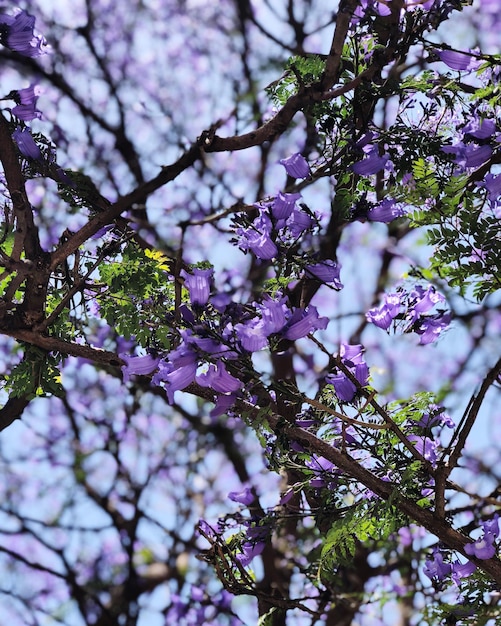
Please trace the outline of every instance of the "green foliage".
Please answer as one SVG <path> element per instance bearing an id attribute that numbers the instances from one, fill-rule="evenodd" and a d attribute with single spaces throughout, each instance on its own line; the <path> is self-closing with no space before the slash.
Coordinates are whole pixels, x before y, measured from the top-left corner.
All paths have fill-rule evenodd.
<path id="1" fill-rule="evenodd" d="M 9 374 L 4 377 L 4 389 L 9 393 L 11 397 L 22 397 L 26 396 L 30 399 L 40 396 L 47 396 L 51 395 L 60 396 L 63 392 L 61 381 L 61 377 L 59 369 L 60 361 L 60 355 L 49 353 L 43 350 L 30 345 L 26 345 L 24 351 L 24 355 L 21 361 L 13 368 Z"/>
<path id="2" fill-rule="evenodd" d="M 330 579 L 334 573 L 338 564 L 349 564 L 352 560 L 358 545 L 370 543 L 374 544 L 378 542 L 387 540 L 391 535 L 408 522 L 397 509 L 389 503 L 366 499 L 353 506 L 341 517 L 333 522 L 326 536 L 322 546 L 319 569 L 319 577 Z"/>
<path id="3" fill-rule="evenodd" d="M 317 55 L 308 55 L 306 56 L 295 56 L 289 59 L 284 73 L 282 77 L 268 86 L 266 90 L 273 103 L 279 106 L 283 106 L 290 97 L 298 93 L 303 88 L 309 86 L 319 81 L 324 70 L 325 66 L 325 62 Z"/>
<path id="4" fill-rule="evenodd" d="M 100 313 L 110 326 L 126 338 L 134 337 L 137 343 L 143 347 L 160 347 L 168 349 L 170 342 L 169 333 L 170 327 L 167 321 L 169 312 L 173 312 L 174 302 L 174 286 L 168 276 L 168 259 L 159 253 L 148 253 L 132 245 L 127 245 L 121 254 L 116 256 L 116 260 L 102 264 L 99 268 L 99 278 L 107 287 L 99 296 Z"/>
<path id="5" fill-rule="evenodd" d="M 64 170 L 64 174 L 66 179 L 58 183 L 58 194 L 65 203 L 74 210 L 79 210 L 83 208 L 87 208 L 96 213 L 104 208 L 103 203 L 107 202 L 101 195 L 91 177 L 80 171 L 72 170 Z"/>

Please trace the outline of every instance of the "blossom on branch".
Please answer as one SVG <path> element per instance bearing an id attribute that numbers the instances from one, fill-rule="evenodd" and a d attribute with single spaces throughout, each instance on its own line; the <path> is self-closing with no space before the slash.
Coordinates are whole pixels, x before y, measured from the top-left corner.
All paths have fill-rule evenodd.
<path id="1" fill-rule="evenodd" d="M 310 173 L 309 165 L 305 158 L 299 153 L 295 153 L 290 156 L 278 162 L 283 165 L 288 175 L 294 178 L 307 178 Z"/>
<path id="2" fill-rule="evenodd" d="M 18 147 L 22 155 L 27 158 L 39 161 L 43 160 L 42 154 L 31 133 L 28 128 L 22 128 L 18 127 L 13 131 L 12 136 Z"/>
<path id="3" fill-rule="evenodd" d="M 12 16 L 4 14 L 0 14 L 0 43 L 24 56 L 31 57 L 38 57 L 46 52 L 46 42 L 44 37 L 35 33 L 34 29 L 35 23 L 35 17 L 23 10 Z"/>
<path id="4" fill-rule="evenodd" d="M 36 105 L 40 92 L 38 85 L 30 85 L 29 87 L 16 91 L 13 99 L 19 103 L 10 111 L 18 118 L 24 121 L 30 121 L 34 119 L 39 119 L 42 117 L 42 113 L 36 109 Z"/>

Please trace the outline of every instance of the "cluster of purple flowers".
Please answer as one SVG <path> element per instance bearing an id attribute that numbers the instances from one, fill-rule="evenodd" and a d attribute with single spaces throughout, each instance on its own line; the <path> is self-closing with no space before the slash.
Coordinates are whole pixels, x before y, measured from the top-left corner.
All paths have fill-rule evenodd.
<path id="1" fill-rule="evenodd" d="M 369 368 L 363 358 L 363 348 L 361 344 L 350 345 L 342 342 L 339 355 L 342 363 L 349 371 L 362 388 L 368 384 L 369 376 Z M 357 387 L 353 381 L 346 372 L 337 368 L 334 372 L 327 375 L 326 380 L 328 383 L 333 385 L 336 395 L 341 402 L 351 402 L 355 397 L 357 393 Z"/>
<path id="2" fill-rule="evenodd" d="M 438 458 L 438 452 L 441 445 L 440 438 L 440 434 L 444 426 L 450 428 L 454 428 L 455 424 L 444 408 L 435 404 L 431 404 L 426 413 L 422 414 L 419 420 L 412 419 L 406 420 L 406 432 L 411 432 L 407 436 L 408 440 L 414 444 L 418 452 L 435 468 Z M 423 493 L 424 498 L 429 494 Z"/>
<path id="3" fill-rule="evenodd" d="M 37 57 L 47 52 L 45 38 L 35 32 L 35 17 L 22 10 L 13 15 L 0 14 L 0 43 L 23 56 L 32 57 Z M 12 92 L 9 96 L 17 103 L 11 110 L 12 114 L 24 122 L 41 118 L 41 113 L 36 107 L 39 91 L 37 85 L 30 85 L 29 87 Z M 31 133 L 29 128 L 18 126 L 13 133 L 13 138 L 20 152 L 24 157 L 35 160 L 42 160 L 42 154 Z"/>
<path id="4" fill-rule="evenodd" d="M 493 153 L 493 148 L 487 140 L 491 140 L 496 146 L 501 140 L 501 136 L 497 131 L 496 121 L 493 119 L 481 117 L 477 111 L 472 113 L 471 117 L 465 125 L 460 129 L 458 129 L 457 138 L 453 145 L 446 145 L 441 148 L 444 153 L 453 155 L 453 161 L 460 173 L 470 168 L 477 168 L 487 162 Z"/>
<path id="5" fill-rule="evenodd" d="M 289 244 L 295 242 L 299 237 L 312 229 L 315 224 L 315 219 L 310 213 L 297 205 L 302 195 L 298 192 L 279 192 L 272 200 L 260 202 L 254 205 L 259 214 L 253 221 L 235 229 L 237 245 L 245 252 L 250 252 L 260 260 L 270 260 L 279 256 Z M 310 168 L 305 158 L 300 153 L 296 153 L 280 161 L 289 176 L 293 178 L 307 178 L 310 174 Z"/>
<path id="6" fill-rule="evenodd" d="M 30 85 L 29 87 L 12 92 L 10 96 L 18 103 L 10 111 L 19 119 L 25 121 L 30 121 L 34 119 L 39 119 L 42 117 L 42 113 L 36 108 L 37 101 L 41 91 L 37 85 Z"/>
<path id="7" fill-rule="evenodd" d="M 459 586 L 461 579 L 469 576 L 476 570 L 476 566 L 471 560 L 464 563 L 457 561 L 452 562 L 446 561 L 447 551 L 438 547 L 433 550 L 432 557 L 425 562 L 424 573 L 434 582 L 441 584 L 445 582 L 451 582 L 457 586 Z M 465 550 L 466 554 L 481 560 L 493 558 L 497 552 L 497 544 L 499 537 L 499 519 L 497 514 L 494 517 L 481 523 L 483 534 L 480 538 L 466 545 Z"/>
<path id="8" fill-rule="evenodd" d="M 443 310 L 433 313 L 429 313 L 436 305 L 445 302 L 445 297 L 441 294 L 431 285 L 425 288 L 417 284 L 408 294 L 401 287 L 396 292 L 384 295 L 384 302 L 378 307 L 371 308 L 366 314 L 367 320 L 384 330 L 388 330 L 395 320 L 403 320 L 405 324 L 404 332 L 416 332 L 420 337 L 420 344 L 424 345 L 436 341 L 442 332 L 449 326 L 451 319 L 450 314 Z"/>
<path id="9" fill-rule="evenodd" d="M 353 20 L 357 21 L 364 17 L 367 14 L 371 12 L 381 16 L 387 16 L 391 14 L 391 8 L 389 5 L 387 0 L 360 0 L 360 1 L 354 13 Z M 404 5 L 406 10 L 417 8 L 421 8 L 427 10 L 431 9 L 434 5 L 439 3 L 441 0 L 405 0 Z"/>
<path id="10" fill-rule="evenodd" d="M 319 329 L 325 329 L 329 319 L 320 316 L 313 304 L 305 308 L 288 307 L 287 299 L 278 294 L 275 298 L 266 295 L 262 302 L 255 302 L 244 310 L 230 302 L 225 304 L 216 296 L 214 304 L 210 301 L 213 271 L 209 269 L 194 269 L 191 273 L 183 271 L 184 284 L 188 291 L 191 307 L 182 304 L 181 312 L 186 328 L 179 333 L 178 346 L 161 358 L 156 355 L 134 356 L 120 355 L 125 362 L 123 369 L 124 380 L 128 380 L 131 375 L 154 374 L 152 383 L 164 386 L 171 402 L 175 391 L 184 389 L 192 383 L 212 389 L 216 395 L 216 407 L 213 412 L 213 416 L 219 415 L 231 406 L 239 393 L 243 391 L 245 384 L 238 376 L 238 362 L 250 354 L 269 347 L 271 339 L 295 341 Z M 336 272 L 336 268 L 327 265 L 326 272 Z M 316 264 L 309 269 L 315 271 Z M 210 311 L 219 313 L 216 317 Z"/>

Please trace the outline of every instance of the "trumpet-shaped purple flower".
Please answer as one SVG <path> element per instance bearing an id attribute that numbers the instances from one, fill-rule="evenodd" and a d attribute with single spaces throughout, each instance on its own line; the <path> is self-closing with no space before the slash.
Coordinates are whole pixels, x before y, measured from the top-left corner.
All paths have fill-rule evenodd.
<path id="1" fill-rule="evenodd" d="M 35 85 L 32 85 L 24 89 L 18 90 L 14 98 L 19 103 L 14 107 L 12 109 L 12 113 L 18 118 L 24 121 L 29 121 L 36 118 L 39 119 L 42 117 L 42 113 L 36 109 L 36 105 L 40 92 L 39 87 Z"/>
<path id="2" fill-rule="evenodd" d="M 240 562 L 243 566 L 247 566 L 252 560 L 254 558 L 262 553 L 265 547 L 266 543 L 263 541 L 258 541 L 256 542 L 244 542 L 242 545 L 242 553 L 237 555 L 236 557 Z"/>
<path id="3" fill-rule="evenodd" d="M 240 492 L 231 492 L 228 494 L 228 498 L 233 501 L 242 504 L 249 506 L 255 499 L 253 494 L 250 488 L 246 487 Z"/>
<path id="4" fill-rule="evenodd" d="M 485 178 L 481 185 L 486 188 L 488 192 L 488 196 L 491 204 L 495 204 L 501 196 L 501 174 L 495 175 L 488 173 Z"/>
<path id="5" fill-rule="evenodd" d="M 466 553 L 471 556 L 474 556 L 479 559 L 483 560 L 492 558 L 496 553 L 496 548 L 494 545 L 494 537 L 490 535 L 486 535 L 472 543 L 467 544 L 464 549 Z"/>
<path id="6" fill-rule="evenodd" d="M 207 303 L 209 298 L 213 273 L 213 269 L 205 269 L 193 268 L 193 274 L 189 274 L 184 270 L 181 271 L 181 275 L 184 279 L 185 286 L 188 290 L 191 304 L 196 305 L 203 306 Z"/>
<path id="7" fill-rule="evenodd" d="M 287 222 L 287 226 L 290 232 L 293 237 L 298 237 L 305 231 L 312 227 L 314 221 L 312 217 L 304 211 L 295 207 L 293 211 Z"/>
<path id="8" fill-rule="evenodd" d="M 306 463 L 307 466 L 314 471 L 315 477 L 309 480 L 310 487 L 318 488 L 332 486 L 337 480 L 336 474 L 337 470 L 333 464 L 324 457 L 318 456 L 314 454 Z"/>
<path id="9" fill-rule="evenodd" d="M 339 372 L 336 374 L 329 374 L 326 380 L 333 385 L 336 395 L 341 402 L 350 402 L 356 396 L 357 389 L 353 382 L 343 372 Z"/>
<path id="10" fill-rule="evenodd" d="M 434 286 L 429 285 L 426 290 L 420 285 L 416 285 L 409 295 L 409 309 L 412 318 L 417 319 L 420 315 L 429 311 L 437 304 L 445 302 L 445 298 L 441 293 L 436 290 Z"/>
<path id="11" fill-rule="evenodd" d="M 239 247 L 245 251 L 249 250 L 257 257 L 264 260 L 269 260 L 277 256 L 278 252 L 277 246 L 271 238 L 272 228 L 272 224 L 270 218 L 263 214 L 255 219 L 252 226 L 246 229 L 238 228 L 236 233 L 239 238 Z"/>
<path id="12" fill-rule="evenodd" d="M 437 548 L 433 552 L 433 559 L 427 559 L 423 570 L 425 575 L 432 580 L 436 579 L 441 581 L 452 573 L 452 565 L 444 561 L 442 553 Z"/>
<path id="13" fill-rule="evenodd" d="M 301 193 L 287 193 L 279 192 L 271 206 L 271 211 L 274 218 L 278 220 L 289 218 L 293 211 L 297 202 L 301 197 Z"/>
<path id="14" fill-rule="evenodd" d="M 491 119 L 482 119 L 475 115 L 463 129 L 464 135 L 469 135 L 475 138 L 480 139 L 485 139 L 491 137 L 494 133 L 496 129 L 496 124 L 495 120 Z"/>
<path id="15" fill-rule="evenodd" d="M 336 289 L 342 289 L 343 285 L 340 280 L 340 273 L 341 265 L 330 259 L 328 259 L 315 264 L 307 265 L 305 268 L 306 275 L 314 278 L 326 284 L 331 285 Z"/>
<path id="16" fill-rule="evenodd" d="M 305 309 L 296 309 L 288 322 L 283 334 L 286 339 L 295 340 L 306 336 L 313 331 L 326 328 L 329 321 L 327 317 L 320 317 L 317 310 L 314 306 L 311 305 Z"/>
<path id="17" fill-rule="evenodd" d="M 154 357 L 150 355 L 140 356 L 131 356 L 124 354 L 119 354 L 120 358 L 125 361 L 126 365 L 122 366 L 123 378 L 124 382 L 130 380 L 131 375 L 144 375 L 149 374 L 155 370 L 160 362 L 160 358 Z"/>
<path id="18" fill-rule="evenodd" d="M 310 174 L 310 167 L 307 160 L 305 159 L 303 155 L 298 152 L 296 152 L 285 159 L 280 159 L 279 163 L 285 167 L 287 174 L 293 178 L 307 178 Z"/>
<path id="19" fill-rule="evenodd" d="M 351 344 L 341 343 L 340 350 L 340 356 L 344 363 L 349 366 L 353 366 L 364 362 L 363 357 L 363 352 L 364 350 L 362 344 Z"/>
<path id="20" fill-rule="evenodd" d="M 308 163 L 304 157 L 299 153 L 295 153 L 290 156 L 286 158 L 279 161 L 279 163 L 283 165 L 288 175 L 294 178 L 305 178 L 309 176 L 310 172 Z"/>
<path id="21" fill-rule="evenodd" d="M 241 381 L 230 374 L 226 369 L 226 367 L 223 361 L 219 360 L 216 365 L 212 364 L 209 365 L 207 372 L 196 376 L 196 381 L 203 387 L 209 387 L 219 393 L 228 393 L 236 391 L 242 388 L 243 385 Z"/>
<path id="22" fill-rule="evenodd" d="M 19 150 L 24 157 L 41 161 L 43 157 L 40 149 L 33 138 L 29 129 L 27 128 L 22 129 L 18 127 L 13 131 L 12 136 L 17 145 Z"/>
<path id="23" fill-rule="evenodd" d="M 388 223 L 396 219 L 406 215 L 405 209 L 391 198 L 388 198 L 383 200 L 377 205 L 371 208 L 367 213 L 367 220 L 374 222 Z"/>
<path id="24" fill-rule="evenodd" d="M 352 345 L 343 343 L 340 349 L 340 356 L 343 363 L 350 371 L 358 382 L 362 387 L 367 385 L 369 380 L 369 369 L 363 358 L 363 347 L 359 344 Z M 342 371 L 336 371 L 326 377 L 327 382 L 333 385 L 338 399 L 343 402 L 351 402 L 357 394 L 357 387 L 351 379 Z"/>
<path id="25" fill-rule="evenodd" d="M 195 380 L 196 373 L 198 365 L 198 359 L 196 354 L 189 346 L 184 343 L 168 354 L 169 361 L 161 361 L 157 371 L 152 380 L 153 384 L 158 385 L 163 382 L 165 386 L 170 404 L 173 402 L 173 395 L 175 391 L 184 389 Z"/>
<path id="26" fill-rule="evenodd" d="M 413 443 L 417 451 L 428 461 L 434 466 L 435 466 L 437 459 L 437 453 L 438 443 L 426 436 L 412 435 L 408 435 L 409 441 Z"/>
<path id="27" fill-rule="evenodd" d="M 268 296 L 257 306 L 261 313 L 263 322 L 263 326 L 266 336 L 279 332 L 284 326 L 290 313 L 286 303 L 286 299 L 274 300 Z"/>
<path id="28" fill-rule="evenodd" d="M 41 35 L 36 35 L 34 31 L 35 23 L 35 17 L 23 10 L 12 16 L 4 14 L 0 14 L 0 43 L 24 56 L 31 57 L 36 57 L 45 53 L 46 41 Z"/>
<path id="29" fill-rule="evenodd" d="M 384 302 L 381 306 L 370 309 L 366 314 L 367 320 L 386 331 L 390 326 L 393 320 L 400 312 L 401 305 L 400 304 L 400 296 L 396 293 L 391 294 L 385 294 L 384 298 Z"/>
<path id="30" fill-rule="evenodd" d="M 415 329 L 416 333 L 420 335 L 420 339 L 419 343 L 423 345 L 431 343 L 438 339 L 441 333 L 450 326 L 451 316 L 447 313 L 439 313 L 432 316 L 428 316 L 421 319 L 418 325 Z"/>
<path id="31" fill-rule="evenodd" d="M 463 142 L 459 142 L 450 146 L 443 146 L 442 151 L 446 153 L 455 155 L 454 162 L 465 168 L 471 168 L 478 167 L 487 161 L 492 156 L 492 148 L 486 144 L 482 145 L 472 144 L 471 143 L 465 144 Z"/>
<path id="32" fill-rule="evenodd" d="M 263 319 L 258 318 L 254 318 L 250 320 L 236 325 L 235 328 L 236 335 L 244 349 L 250 352 L 255 352 L 260 350 L 267 346 L 268 341 L 266 331 L 266 324 Z"/>
<path id="33" fill-rule="evenodd" d="M 380 155 L 378 146 L 372 146 L 370 149 L 366 158 L 353 164 L 352 169 L 355 173 L 364 176 L 373 175 L 383 170 L 389 158 L 389 154 Z"/>
<path id="34" fill-rule="evenodd" d="M 480 60 L 475 58 L 471 53 L 465 52 L 458 52 L 451 50 L 434 50 L 442 62 L 449 66 L 451 69 L 458 70 L 477 70 L 481 63 Z"/>

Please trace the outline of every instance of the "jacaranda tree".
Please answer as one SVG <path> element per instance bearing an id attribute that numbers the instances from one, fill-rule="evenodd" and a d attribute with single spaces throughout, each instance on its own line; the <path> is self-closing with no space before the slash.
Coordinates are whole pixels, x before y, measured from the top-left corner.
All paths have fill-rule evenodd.
<path id="1" fill-rule="evenodd" d="M 500 446 L 501 120 L 500 9 L 496 0 L 423 0 L 154 0 L 53 2 L 33 0 L 17 8 L 4 3 L 0 10 L 1 76 L 0 146 L 2 207 L 0 237 L 1 428 L 0 449 L 0 620 L 9 626 L 54 624 L 114 626 L 201 625 L 501 624 L 500 499 Z"/>

